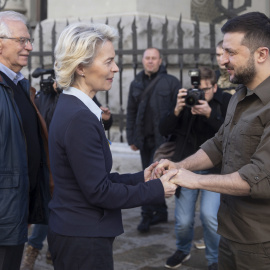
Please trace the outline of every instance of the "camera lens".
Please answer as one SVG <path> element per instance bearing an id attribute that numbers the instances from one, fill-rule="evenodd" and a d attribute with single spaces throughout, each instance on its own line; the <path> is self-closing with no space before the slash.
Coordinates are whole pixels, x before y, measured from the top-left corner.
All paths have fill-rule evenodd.
<path id="1" fill-rule="evenodd" d="M 196 89 L 191 89 L 189 90 L 188 90 L 185 100 L 186 106 L 188 107 L 192 107 L 197 104 L 198 104 L 199 96 L 200 92 Z"/>
<path id="2" fill-rule="evenodd" d="M 204 97 L 204 91 L 203 91 L 199 89 L 189 89 L 187 92 L 187 94 L 185 98 L 185 102 L 187 107 L 193 107 L 195 105 L 199 104 L 199 100 L 201 99 L 202 100 L 206 99 Z"/>
<path id="3" fill-rule="evenodd" d="M 185 100 L 186 105 L 190 106 L 190 107 L 194 106 L 197 102 L 197 98 L 196 98 L 193 96 L 188 96 Z"/>

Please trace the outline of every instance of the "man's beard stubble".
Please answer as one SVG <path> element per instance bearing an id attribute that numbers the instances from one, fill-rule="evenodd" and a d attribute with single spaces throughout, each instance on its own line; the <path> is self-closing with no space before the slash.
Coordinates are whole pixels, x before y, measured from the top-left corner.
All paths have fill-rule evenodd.
<path id="1" fill-rule="evenodd" d="M 234 77 L 231 79 L 230 80 L 231 83 L 236 84 L 241 84 L 246 85 L 250 83 L 254 78 L 256 74 L 256 71 L 253 57 L 250 57 L 246 66 L 247 67 L 240 67 L 237 73 L 235 71 Z"/>

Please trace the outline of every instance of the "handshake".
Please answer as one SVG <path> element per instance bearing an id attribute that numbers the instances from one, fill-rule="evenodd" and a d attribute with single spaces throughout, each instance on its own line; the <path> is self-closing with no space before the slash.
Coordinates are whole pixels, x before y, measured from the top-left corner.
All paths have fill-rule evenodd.
<path id="1" fill-rule="evenodd" d="M 176 188 L 180 186 L 186 187 L 192 189 L 198 188 L 196 186 L 197 175 L 190 171 L 180 167 L 180 163 L 179 165 L 166 159 L 161 159 L 158 163 L 158 161 L 152 164 L 147 168 L 145 169 L 144 174 L 145 182 L 155 179 L 160 178 L 163 185 L 164 190 L 165 198 L 167 198 L 175 194 Z"/>

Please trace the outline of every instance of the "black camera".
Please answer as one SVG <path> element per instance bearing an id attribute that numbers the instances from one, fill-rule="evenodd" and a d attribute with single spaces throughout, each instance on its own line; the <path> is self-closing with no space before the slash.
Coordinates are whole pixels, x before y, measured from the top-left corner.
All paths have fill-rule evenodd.
<path id="1" fill-rule="evenodd" d="M 193 69 L 189 71 L 189 75 L 191 78 L 191 86 L 192 84 L 194 88 L 188 90 L 185 99 L 185 103 L 187 107 L 192 107 L 195 105 L 199 104 L 198 100 L 204 100 L 205 98 L 204 91 L 199 89 L 200 81 L 200 70 L 198 69 Z"/>
<path id="2" fill-rule="evenodd" d="M 46 94 L 56 93 L 53 86 L 55 77 L 55 74 L 54 69 L 46 69 L 38 68 L 33 71 L 32 76 L 33 78 L 37 78 L 41 76 L 40 85 L 40 91 L 44 92 Z M 48 75 L 46 74 L 50 75 L 45 79 L 44 80 L 43 75 Z"/>

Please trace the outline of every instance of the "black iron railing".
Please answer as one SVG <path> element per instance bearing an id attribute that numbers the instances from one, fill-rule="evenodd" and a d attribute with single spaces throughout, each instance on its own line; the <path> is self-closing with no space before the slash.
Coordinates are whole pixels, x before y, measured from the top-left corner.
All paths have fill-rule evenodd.
<path id="1" fill-rule="evenodd" d="M 251 6 L 251 0 L 245 0 L 243 4 L 237 8 L 233 7 L 234 0 L 228 0 L 228 8 L 223 7 L 221 0 L 215 0 L 215 4 L 221 15 L 208 24 L 209 30 L 209 42 L 210 46 L 206 48 L 201 46 L 201 40 L 200 23 L 198 19 L 194 20 L 193 33 L 193 44 L 187 48 L 184 45 L 184 37 L 185 31 L 183 28 L 182 17 L 180 16 L 176 29 L 177 40 L 175 48 L 171 48 L 169 43 L 168 32 L 169 22 L 166 16 L 162 25 L 161 36 L 162 34 L 161 48 L 159 48 L 163 57 L 163 62 L 165 66 L 179 69 L 179 78 L 183 83 L 183 70 L 188 65 L 184 60 L 184 56 L 192 56 L 193 60 L 189 65 L 198 66 L 200 62 L 200 56 L 205 55 L 208 57 L 210 65 L 214 68 L 215 56 L 215 51 L 216 43 L 220 40 L 216 40 L 216 25 L 226 18 L 230 18 L 235 16 L 240 12 L 244 11 L 249 6 Z M 125 48 L 124 43 L 124 29 L 120 18 L 117 27 L 119 34 L 119 38 L 118 45 L 116 49 L 117 61 L 119 68 L 119 107 L 118 105 L 119 111 L 114 114 L 114 123 L 119 126 L 120 137 L 120 141 L 124 141 L 123 134 L 125 126 L 125 114 L 123 106 L 123 71 L 128 68 L 133 69 L 134 77 L 137 73 L 139 68 L 142 68 L 140 61 L 137 59 L 143 54 L 144 50 L 138 48 L 138 42 L 139 44 L 136 18 L 134 18 L 131 27 L 131 48 Z M 38 66 L 32 66 L 35 58 L 40 60 L 36 61 L 40 67 L 45 68 L 45 58 L 47 58 L 46 63 L 48 62 L 48 56 L 52 65 L 54 62 L 54 54 L 53 54 L 57 36 L 56 29 L 56 22 L 55 22 L 50 32 L 51 44 L 51 48 L 44 50 L 44 30 L 42 24 L 40 23 L 36 26 L 39 30 L 39 38 L 36 42 L 35 46 L 38 46 L 38 50 L 32 52 L 29 61 L 28 66 L 29 74 L 31 74 L 31 71 Z M 148 47 L 156 46 L 153 43 L 154 30 L 152 24 L 152 19 L 150 15 L 145 27 L 147 48 Z M 110 106 L 110 101 L 108 93 L 107 93 L 105 98 L 106 106 Z M 124 61 L 124 56 L 130 56 L 131 61 L 129 62 Z M 173 63 L 170 62 L 169 57 L 173 56 L 174 60 Z M 109 24 L 108 18 L 105 23 Z M 31 80 L 31 76 L 29 75 L 29 79 Z M 48 38 L 48 33 L 45 37 Z"/>

